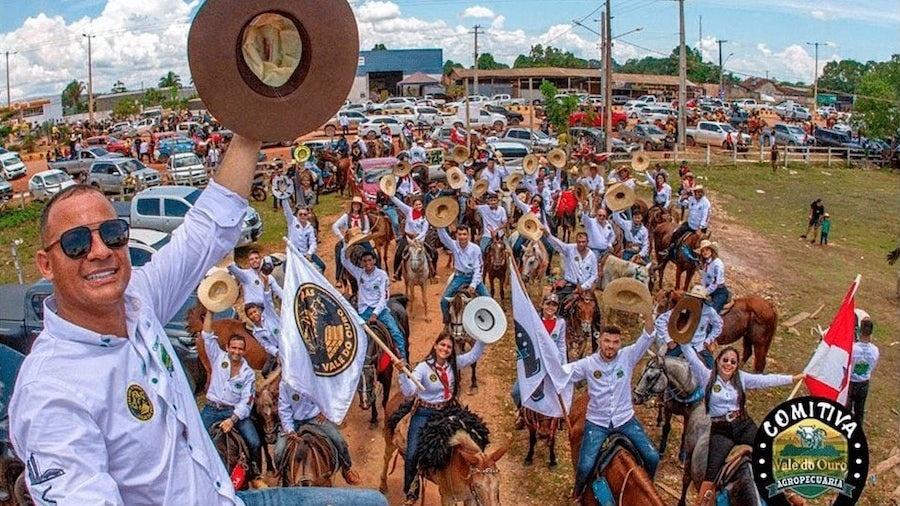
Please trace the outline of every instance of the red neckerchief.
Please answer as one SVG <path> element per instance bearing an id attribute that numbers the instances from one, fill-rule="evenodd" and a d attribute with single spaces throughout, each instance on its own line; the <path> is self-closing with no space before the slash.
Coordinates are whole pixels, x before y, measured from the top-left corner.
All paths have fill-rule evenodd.
<path id="1" fill-rule="evenodd" d="M 541 210 L 540 206 L 536 204 L 532 204 L 530 208 L 532 213 L 536 214 L 534 215 L 539 215 Z"/>
<path id="2" fill-rule="evenodd" d="M 362 228 L 362 216 L 360 215 L 348 214 L 348 216 L 350 220 L 350 227 L 353 228 L 353 227 Z"/>
<path id="3" fill-rule="evenodd" d="M 451 393 L 449 383 L 449 378 L 447 373 L 447 369 L 449 364 L 442 366 L 434 362 L 434 367 L 438 374 L 438 377 L 444 388 L 444 399 L 447 400 L 451 398 Z"/>
<path id="4" fill-rule="evenodd" d="M 413 220 L 417 220 L 421 218 L 424 214 L 422 210 L 418 210 L 414 208 L 413 208 L 411 213 L 412 215 Z"/>
<path id="5" fill-rule="evenodd" d="M 555 328 L 557 320 L 556 318 L 549 319 L 543 318 L 545 319 L 542 319 L 543 324 L 548 333 L 549 334 L 553 334 L 552 333 Z"/>

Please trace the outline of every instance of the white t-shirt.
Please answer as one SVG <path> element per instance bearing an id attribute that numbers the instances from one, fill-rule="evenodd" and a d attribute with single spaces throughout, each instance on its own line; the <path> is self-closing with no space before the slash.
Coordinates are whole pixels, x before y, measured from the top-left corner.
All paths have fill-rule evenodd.
<path id="1" fill-rule="evenodd" d="M 853 346 L 852 353 L 851 382 L 860 382 L 869 381 L 878 361 L 880 355 L 879 350 L 872 342 L 856 342 Z"/>

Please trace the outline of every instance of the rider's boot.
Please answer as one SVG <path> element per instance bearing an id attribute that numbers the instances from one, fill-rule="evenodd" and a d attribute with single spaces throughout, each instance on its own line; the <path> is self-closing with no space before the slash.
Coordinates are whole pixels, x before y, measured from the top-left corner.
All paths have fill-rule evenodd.
<path id="1" fill-rule="evenodd" d="M 361 479 L 358 473 L 350 467 L 342 469 L 342 475 L 347 484 L 352 485 L 356 485 L 360 483 Z"/>
<path id="2" fill-rule="evenodd" d="M 708 481 L 704 481 L 701 485 L 697 498 L 697 506 L 713 506 L 715 503 L 715 487 L 713 482 Z"/>

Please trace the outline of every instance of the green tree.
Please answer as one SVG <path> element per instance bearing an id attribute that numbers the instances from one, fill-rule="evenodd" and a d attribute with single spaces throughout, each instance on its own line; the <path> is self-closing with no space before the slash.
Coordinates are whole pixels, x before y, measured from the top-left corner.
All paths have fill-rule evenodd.
<path id="1" fill-rule="evenodd" d="M 826 90 L 832 92 L 841 92 L 851 94 L 855 93 L 858 85 L 861 79 L 865 74 L 875 63 L 871 62 L 864 64 L 857 61 L 849 60 L 831 61 L 824 66 L 822 74 L 819 79 L 818 84 L 820 90 Z"/>
<path id="2" fill-rule="evenodd" d="M 476 66 L 480 70 L 508 69 L 510 67 L 507 65 L 502 63 L 496 62 L 493 56 L 489 53 L 483 53 L 479 55 Z"/>
<path id="3" fill-rule="evenodd" d="M 373 46 L 372 51 L 386 51 L 387 49 L 386 45 L 383 43 L 378 43 Z"/>
<path id="4" fill-rule="evenodd" d="M 540 44 L 532 46 L 528 55 L 519 55 L 514 62 L 513 67 L 518 68 L 543 67 L 582 68 L 589 68 L 588 60 L 576 57 L 572 52 L 563 50 L 550 46 L 544 47 Z"/>
<path id="5" fill-rule="evenodd" d="M 545 80 L 541 82 L 540 90 L 543 96 L 544 107 L 544 111 L 549 123 L 553 126 L 557 133 L 563 133 L 568 131 L 568 117 L 578 108 L 578 98 L 574 96 L 568 96 L 557 99 L 558 88 L 550 82 Z"/>
<path id="6" fill-rule="evenodd" d="M 172 71 L 169 72 L 159 79 L 158 88 L 182 88 L 181 78 L 176 74 Z"/>
<path id="7" fill-rule="evenodd" d="M 87 106 L 82 97 L 85 90 L 85 86 L 84 82 L 74 80 L 67 84 L 62 93 L 61 98 L 63 108 L 66 114 L 76 114 L 87 110 Z"/>
<path id="8" fill-rule="evenodd" d="M 443 75 L 449 75 L 453 69 L 460 68 L 465 68 L 461 63 L 455 62 L 451 60 L 447 60 L 443 66 Z"/>
<path id="9" fill-rule="evenodd" d="M 169 95 L 163 100 L 161 104 L 164 108 L 178 111 L 179 110 L 187 110 L 188 100 L 189 99 L 180 97 L 177 88 L 171 88 Z"/>
<path id="10" fill-rule="evenodd" d="M 115 104 L 112 111 L 112 117 L 116 120 L 123 120 L 135 115 L 140 111 L 138 101 L 130 99 L 126 99 L 117 101 Z"/>
<path id="11" fill-rule="evenodd" d="M 125 85 L 121 80 L 117 80 L 113 85 L 111 91 L 113 93 L 121 93 L 127 91 L 127 89 Z"/>
<path id="12" fill-rule="evenodd" d="M 148 88 L 144 93 L 140 101 L 145 107 L 149 107 L 156 106 L 160 105 L 166 97 L 163 92 L 156 88 Z"/>
<path id="13" fill-rule="evenodd" d="M 894 136 L 900 133 L 900 54 L 895 54 L 889 61 L 874 63 L 869 71 L 860 78 L 857 88 L 857 98 L 854 106 L 855 112 L 854 118 L 864 127 L 864 135 L 871 137 L 881 137 Z"/>

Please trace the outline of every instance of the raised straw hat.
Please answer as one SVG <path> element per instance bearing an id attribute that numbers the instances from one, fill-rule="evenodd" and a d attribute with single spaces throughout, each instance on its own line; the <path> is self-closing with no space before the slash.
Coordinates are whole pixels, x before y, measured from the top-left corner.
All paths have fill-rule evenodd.
<path id="1" fill-rule="evenodd" d="M 444 196 L 435 199 L 430 202 L 426 208 L 425 213 L 426 219 L 431 226 L 438 228 L 446 228 L 457 220 L 460 210 L 458 201 L 454 197 L 448 196 Z"/>
<path id="2" fill-rule="evenodd" d="M 631 207 L 635 201 L 635 194 L 633 189 L 626 185 L 621 183 L 617 183 L 610 186 L 606 192 L 605 197 L 607 207 L 613 212 L 620 211 Z"/>
<path id="3" fill-rule="evenodd" d="M 460 189 L 464 184 L 465 180 L 465 176 L 460 168 L 456 166 L 450 166 L 446 171 L 446 176 L 448 185 L 453 189 Z"/>
<path id="4" fill-rule="evenodd" d="M 618 278 L 610 283 L 603 292 L 603 302 L 605 307 L 633 313 L 648 314 L 652 306 L 652 297 L 646 284 L 639 281 L 633 278 Z"/>
<path id="5" fill-rule="evenodd" d="M 480 198 L 488 191 L 489 185 L 488 181 L 484 179 L 479 179 L 474 185 L 472 191 L 472 196 L 476 198 L 476 199 Z"/>
<path id="6" fill-rule="evenodd" d="M 645 154 L 640 152 L 636 152 L 632 157 L 631 162 L 631 167 L 636 171 L 645 171 L 649 167 L 650 163 L 649 157 Z"/>
<path id="7" fill-rule="evenodd" d="M 520 217 L 517 223 L 517 230 L 520 236 L 521 236 L 532 241 L 540 240 L 543 233 L 543 228 L 537 216 L 533 213 L 529 212 Z"/>
<path id="8" fill-rule="evenodd" d="M 202 280 L 197 289 L 197 296 L 202 305 L 208 310 L 217 313 L 232 307 L 237 300 L 239 292 L 239 288 L 237 282 L 225 268 L 213 267 Z"/>
<path id="9" fill-rule="evenodd" d="M 520 173 L 511 173 L 505 180 L 505 185 L 507 189 L 511 192 L 515 192 L 515 191 L 521 182 L 524 176 Z"/>
<path id="10" fill-rule="evenodd" d="M 470 153 L 469 149 L 465 146 L 461 145 L 456 145 L 449 151 L 450 159 L 454 161 L 459 164 L 463 164 L 467 160 L 469 159 Z"/>
<path id="11" fill-rule="evenodd" d="M 547 158 L 550 163 L 557 168 L 561 168 L 565 167 L 567 160 L 567 156 L 565 151 L 559 148 L 555 148 L 548 153 Z"/>
<path id="12" fill-rule="evenodd" d="M 540 161 L 538 157 L 532 154 L 524 156 L 523 163 L 523 169 L 526 175 L 531 175 L 537 172 L 540 166 Z"/>
<path id="13" fill-rule="evenodd" d="M 397 187 L 397 177 L 393 174 L 385 174 L 379 181 L 379 187 L 382 193 L 383 193 L 389 197 L 391 197 L 395 195 Z"/>

